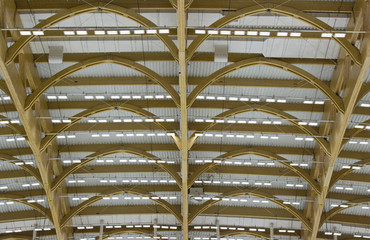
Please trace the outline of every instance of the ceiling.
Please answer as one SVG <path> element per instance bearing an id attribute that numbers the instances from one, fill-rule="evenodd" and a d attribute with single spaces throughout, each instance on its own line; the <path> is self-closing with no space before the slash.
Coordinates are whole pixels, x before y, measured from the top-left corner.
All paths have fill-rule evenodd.
<path id="1" fill-rule="evenodd" d="M 369 1 L 300 1 L 175 0 L 100 1 L 84 0 L 5 0 L 1 4 L 0 115 L 0 239 L 189 239 L 193 240 L 240 239 L 353 239 L 370 238 L 370 165 L 370 92 Z M 55 47 L 63 48 L 61 54 L 54 53 Z"/>

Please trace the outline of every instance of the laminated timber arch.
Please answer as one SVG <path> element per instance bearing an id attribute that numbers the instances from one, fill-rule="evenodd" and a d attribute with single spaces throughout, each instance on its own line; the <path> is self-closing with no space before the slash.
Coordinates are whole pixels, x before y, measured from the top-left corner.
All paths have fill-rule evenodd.
<path id="1" fill-rule="evenodd" d="M 62 11 L 46 19 L 38 24 L 34 26 L 34 29 L 45 29 L 50 27 L 62 21 L 80 14 L 92 12 L 97 11 L 104 11 L 122 16 L 130 19 L 138 23 L 143 26 L 148 27 L 159 27 L 148 19 L 137 13 L 131 10 L 112 4 L 108 4 L 100 2 L 91 3 L 85 4 L 68 9 Z M 31 35 L 29 36 L 21 36 L 9 49 L 6 55 L 5 63 L 10 64 L 16 57 L 25 46 L 37 36 Z M 155 34 L 166 46 L 169 50 L 175 60 L 178 60 L 178 50 L 176 46 L 172 40 L 166 35 L 159 34 Z"/>
<path id="2" fill-rule="evenodd" d="M 332 177 L 330 182 L 329 189 L 331 189 L 335 183 L 342 179 L 347 175 L 356 170 L 354 169 L 350 168 L 352 169 L 342 169 L 339 171 L 334 173 Z M 357 166 L 370 165 L 370 158 L 366 159 L 363 160 L 359 161 L 358 161 L 350 165 L 351 166 Z"/>
<path id="3" fill-rule="evenodd" d="M 159 75 L 152 70 L 142 65 L 130 60 L 121 58 L 116 56 L 108 55 L 102 55 L 102 56 L 90 59 L 85 60 L 75 64 L 60 71 L 45 81 L 40 84 L 37 89 L 30 94 L 27 98 L 25 104 L 25 110 L 30 109 L 44 92 L 48 89 L 53 86 L 66 77 L 74 73 L 84 69 L 90 67 L 106 63 L 112 63 L 128 67 L 141 73 L 145 75 L 164 88 L 171 96 L 176 105 L 179 106 L 179 96 L 175 89 Z"/>
<path id="4" fill-rule="evenodd" d="M 103 196 L 109 196 L 122 194 L 127 193 L 135 195 L 137 195 L 149 197 L 153 197 L 156 195 L 154 195 L 149 192 L 144 191 L 134 187 L 128 188 L 124 188 L 114 187 L 112 189 L 102 193 L 97 196 L 92 197 L 89 199 L 81 203 L 75 207 L 65 216 L 64 217 L 61 222 L 61 226 L 62 228 L 75 216 L 90 205 L 103 199 Z M 181 224 L 182 218 L 181 213 L 179 209 L 177 209 L 166 201 L 162 199 L 153 199 L 149 198 L 160 205 L 170 213 L 174 215 L 178 220 Z"/>
<path id="5" fill-rule="evenodd" d="M 140 149 L 135 148 L 123 145 L 121 146 L 116 146 L 100 151 L 94 153 L 89 155 L 83 159 L 81 159 L 81 163 L 76 163 L 64 169 L 63 171 L 54 181 L 51 188 L 52 191 L 56 190 L 60 185 L 68 176 L 88 163 L 100 157 L 118 153 L 127 153 L 136 155 L 154 160 L 159 160 L 159 158 L 154 155 Z M 156 162 L 156 164 L 171 175 L 176 181 L 179 186 L 181 186 L 181 178 L 177 173 L 174 167 L 168 164 L 164 163 L 160 163 Z"/>
<path id="6" fill-rule="evenodd" d="M 310 221 L 304 216 L 303 212 L 297 209 L 290 205 L 284 204 L 283 201 L 270 194 L 265 193 L 259 190 L 253 189 L 247 189 L 243 190 L 238 190 L 223 194 L 219 197 L 220 200 L 209 200 L 200 205 L 197 206 L 190 211 L 189 222 L 190 223 L 199 215 L 203 213 L 206 210 L 215 204 L 221 201 L 221 197 L 222 198 L 229 197 L 235 197 L 240 196 L 247 195 L 255 197 L 262 198 L 266 199 L 278 205 L 297 218 L 306 226 L 309 231 L 312 231 L 312 225 Z"/>
<path id="7" fill-rule="evenodd" d="M 57 136 L 59 134 L 67 130 L 74 125 L 84 118 L 92 115 L 106 111 L 115 110 L 121 110 L 131 112 L 143 116 L 150 117 L 153 119 L 159 118 L 152 113 L 141 108 L 130 104 L 116 102 L 118 103 L 105 104 L 105 103 L 95 106 L 94 107 L 81 112 L 70 118 L 71 122 L 66 124 L 60 124 L 55 128 L 53 129 L 52 134 L 46 136 L 42 141 L 40 147 L 40 151 L 45 151 L 47 148 Z M 166 131 L 174 131 L 164 122 L 153 122 Z M 173 138 L 176 144 L 179 142 L 179 138 L 176 132 Z"/>
<path id="8" fill-rule="evenodd" d="M 207 28 L 221 28 L 226 25 L 234 21 L 243 17 L 264 13 L 268 11 L 274 13 L 291 17 L 302 21 L 320 30 L 329 31 L 334 31 L 335 29 L 330 26 L 322 21 L 308 14 L 296 9 L 289 7 L 279 5 L 271 4 L 272 3 L 264 4 L 263 3 L 255 6 L 249 7 L 244 8 L 237 11 L 229 14 L 213 23 Z M 332 37 L 347 53 L 351 58 L 357 65 L 361 65 L 362 63 L 360 54 L 358 49 L 354 46 L 346 39 L 342 38 L 338 38 Z M 202 43 L 211 35 L 206 34 L 201 36 L 196 37 L 188 47 L 188 52 L 187 61 L 189 61 L 195 52 Z"/>
<path id="9" fill-rule="evenodd" d="M 118 230 L 109 231 L 111 232 L 106 233 L 106 235 L 102 237 L 102 239 L 106 239 L 115 235 L 126 234 L 140 234 L 152 238 L 154 237 L 152 232 L 148 230 L 144 229 L 130 229 L 122 230 L 116 229 Z M 98 236 L 94 238 L 97 240 L 99 239 L 99 236 Z M 157 235 L 160 236 L 162 235 Z"/>
<path id="10" fill-rule="evenodd" d="M 364 127 L 364 128 L 355 128 L 347 130 L 346 131 L 346 135 L 345 133 L 346 138 L 344 139 L 343 139 L 341 148 L 343 148 L 346 143 L 350 141 L 351 138 L 354 138 L 359 134 L 365 130 L 365 126 L 366 125 L 370 124 L 370 119 L 358 124 L 359 125 L 363 125 Z"/>
<path id="11" fill-rule="evenodd" d="M 18 165 L 15 163 L 19 162 L 23 162 L 17 158 L 14 157 L 6 154 L 0 154 L 0 161 L 6 161 L 11 163 L 21 168 L 28 173 L 33 177 L 35 177 L 42 185 L 43 183 L 41 176 L 37 168 L 31 167 L 33 166 L 22 164 L 24 165 Z"/>
<path id="12" fill-rule="evenodd" d="M 52 224 L 53 222 L 53 221 L 50 210 L 47 209 L 41 205 L 37 203 L 31 203 L 26 201 L 28 200 L 21 200 L 26 198 L 27 197 L 10 194 L 1 194 L 0 196 L 0 200 L 9 200 L 20 203 L 21 204 L 26 205 L 32 208 L 38 212 L 43 216 L 51 221 Z"/>
<path id="13" fill-rule="evenodd" d="M 223 231 L 221 235 L 220 233 L 220 238 L 226 238 L 231 236 L 246 235 L 259 238 L 265 240 L 270 239 L 268 235 L 269 234 L 263 233 L 254 232 L 248 231 L 241 231 L 235 232 L 237 231 L 226 230 L 228 231 Z"/>
<path id="14" fill-rule="evenodd" d="M 301 177 L 312 187 L 314 191 L 319 193 L 321 192 L 319 184 L 311 177 L 307 171 L 297 166 L 291 166 L 288 160 L 274 153 L 262 150 L 258 150 L 253 148 L 243 148 L 238 150 L 237 150 L 223 154 L 215 158 L 216 159 L 222 161 L 232 158 L 244 155 L 251 154 L 264 157 L 273 160 L 277 161 L 281 164 L 288 168 Z M 215 166 L 218 163 L 208 163 L 199 168 L 194 172 L 192 174 L 189 178 L 188 186 L 189 188 L 193 185 L 195 181 L 199 176 Z"/>
<path id="15" fill-rule="evenodd" d="M 222 68 L 213 73 L 201 81 L 191 93 L 188 97 L 188 108 L 192 106 L 198 95 L 207 87 L 222 77 L 230 73 L 243 68 L 260 64 L 273 67 L 278 68 L 296 75 L 300 77 L 320 90 L 330 99 L 339 112 L 344 112 L 344 104 L 341 98 L 332 91 L 330 87 L 314 76 L 310 73 L 300 68 L 288 63 L 279 60 L 271 59 L 261 57 L 257 57 L 243 60 L 229 65 Z"/>
<path id="16" fill-rule="evenodd" d="M 25 134 L 25 131 L 23 127 L 19 124 L 7 123 L 6 126 L 7 126 L 11 129 L 16 133 L 21 135 Z M 9 118 L 2 115 L 0 115 L 0 119 L 6 121 L 8 121 Z"/>
<path id="17" fill-rule="evenodd" d="M 335 207 L 330 210 L 322 215 L 320 223 L 320 227 L 328 220 L 330 219 L 337 214 L 344 210 L 349 208 L 358 206 L 364 204 L 369 204 L 370 202 L 370 197 L 366 198 L 365 198 L 353 200 L 348 203 L 345 204 L 349 206 L 347 207 Z"/>
<path id="18" fill-rule="evenodd" d="M 285 119 L 301 130 L 307 134 L 312 136 L 316 141 L 329 156 L 331 155 L 330 150 L 329 143 L 323 138 L 319 137 L 319 133 L 310 126 L 306 126 L 300 125 L 298 119 L 291 115 L 283 111 L 273 108 L 266 106 L 255 104 L 249 104 L 251 105 L 246 105 L 234 108 L 224 112 L 216 116 L 217 119 L 221 119 L 237 115 L 238 114 L 254 111 L 262 112 L 276 116 Z M 192 146 L 198 137 L 197 138 L 194 133 L 189 140 L 190 146 Z M 218 123 L 211 123 L 202 130 L 205 131 L 209 129 Z"/>

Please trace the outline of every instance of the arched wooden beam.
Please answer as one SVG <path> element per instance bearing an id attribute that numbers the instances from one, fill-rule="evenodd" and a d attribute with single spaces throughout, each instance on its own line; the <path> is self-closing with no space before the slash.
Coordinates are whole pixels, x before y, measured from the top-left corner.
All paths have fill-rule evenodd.
<path id="1" fill-rule="evenodd" d="M 25 135 L 25 131 L 23 127 L 23 126 L 19 125 L 21 124 L 19 124 L 9 123 L 5 125 L 7 126 L 11 129 L 16 133 L 21 135 Z M 8 117 L 6 117 L 2 115 L 0 115 L 0 119 L 4 121 L 8 121 L 10 122 Z"/>
<path id="2" fill-rule="evenodd" d="M 42 140 L 40 147 L 40 151 L 45 151 L 47 148 L 57 136 L 59 134 L 67 130 L 74 125 L 84 118 L 92 115 L 106 111 L 115 110 L 121 110 L 131 112 L 137 114 L 141 116 L 149 117 L 153 119 L 157 119 L 158 117 L 152 113 L 136 106 L 130 104 L 117 102 L 109 105 L 104 103 L 93 107 L 93 108 L 88 109 L 77 114 L 72 117 L 70 123 L 61 124 L 57 125 L 57 127 L 53 129 L 52 134 L 45 136 Z M 174 129 L 171 129 L 167 123 L 163 122 L 153 122 L 166 131 L 173 131 L 175 135 L 172 137 L 177 145 L 179 145 L 180 138 L 178 136 L 174 131 Z"/>
<path id="3" fill-rule="evenodd" d="M 261 156 L 269 159 L 278 161 L 281 164 L 288 168 L 307 181 L 308 183 L 316 193 L 321 193 L 320 185 L 311 177 L 307 171 L 297 166 L 291 166 L 288 160 L 274 153 L 266 151 L 253 149 L 254 148 L 245 148 L 226 153 L 214 158 L 221 161 L 232 158 L 244 155 L 251 154 Z M 199 176 L 207 171 L 217 165 L 217 163 L 207 163 L 200 167 L 194 172 L 192 174 L 189 178 L 188 186 L 191 187 Z"/>
<path id="4" fill-rule="evenodd" d="M 101 64 L 108 63 L 112 63 L 128 67 L 137 71 L 144 74 L 155 82 L 162 86 L 171 96 L 176 105 L 179 106 L 179 96 L 175 89 L 171 85 L 171 84 L 165 81 L 164 78 L 159 75 L 150 69 L 142 65 L 130 60 L 110 55 L 104 55 L 102 56 L 85 60 L 75 64 L 60 71 L 45 81 L 40 84 L 37 89 L 28 96 L 25 103 L 25 111 L 32 107 L 39 97 L 49 88 L 53 86 L 63 79 L 72 74 L 86 68 Z"/>
<path id="5" fill-rule="evenodd" d="M 337 109 L 339 111 L 344 112 L 344 104 L 341 98 L 332 91 L 329 86 L 321 81 L 310 73 L 300 68 L 286 62 L 274 59 L 270 59 L 261 57 L 257 57 L 240 61 L 229 65 L 218 70 L 202 80 L 190 94 L 188 97 L 188 107 L 191 107 L 194 102 L 199 94 L 207 87 L 212 84 L 219 79 L 224 76 L 239 69 L 244 68 L 250 66 L 263 64 L 269 66 L 281 69 L 294 74 L 300 77 L 320 90 L 330 99 Z"/>
<path id="6" fill-rule="evenodd" d="M 365 198 L 353 200 L 347 203 L 344 204 L 349 206 L 347 207 L 335 207 L 330 210 L 327 212 L 322 214 L 321 220 L 320 223 L 320 227 L 328 220 L 340 212 L 349 208 L 357 206 L 364 204 L 369 204 L 370 202 L 370 197 L 366 198 Z"/>
<path id="7" fill-rule="evenodd" d="M 307 134 L 312 136 L 316 141 L 329 156 L 331 155 L 329 143 L 324 139 L 320 137 L 318 132 L 309 126 L 300 125 L 299 120 L 292 115 L 280 110 L 266 106 L 261 105 L 257 104 L 249 104 L 251 105 L 246 104 L 246 105 L 234 108 L 217 115 L 214 119 L 223 119 L 229 117 L 234 116 L 238 114 L 253 111 L 257 111 L 262 112 L 276 116 L 285 119 Z M 198 137 L 194 133 L 189 139 L 189 146 L 192 146 Z M 211 123 L 205 127 L 203 131 L 205 131 L 209 129 L 218 123 Z"/>
<path id="8" fill-rule="evenodd" d="M 312 225 L 310 221 L 304 216 L 303 212 L 297 209 L 290 205 L 284 204 L 282 200 L 279 199 L 272 195 L 263 192 L 257 189 L 244 189 L 242 190 L 238 190 L 223 194 L 217 198 L 221 199 L 219 200 L 209 200 L 200 205 L 195 207 L 191 212 L 189 218 L 189 223 L 190 223 L 199 215 L 207 209 L 212 206 L 218 202 L 223 198 L 228 197 L 233 197 L 247 195 L 266 199 L 280 206 L 300 220 L 306 227 L 309 231 L 312 231 Z"/>
<path id="9" fill-rule="evenodd" d="M 131 147 L 123 145 L 117 147 L 117 146 L 107 149 L 102 150 L 89 155 L 83 159 L 81 159 L 81 163 L 76 163 L 64 169 L 62 173 L 55 179 L 50 190 L 54 191 L 68 176 L 84 166 L 88 163 L 100 157 L 118 153 L 128 153 L 133 154 L 154 160 L 159 160 L 159 158 L 145 151 Z M 174 167 L 168 164 L 164 163 L 160 163 L 156 162 L 156 164 L 170 174 L 176 181 L 179 186 L 181 186 L 181 177 L 177 173 Z"/>
<path id="10" fill-rule="evenodd" d="M 220 28 L 236 20 L 247 16 L 264 13 L 268 11 L 274 13 L 291 17 L 302 21 L 311 25 L 320 30 L 329 31 L 335 31 L 335 29 L 330 26 L 322 21 L 313 16 L 296 9 L 288 7 L 274 4 L 270 3 L 264 4 L 263 3 L 254 6 L 241 9 L 235 12 L 229 14 L 210 25 L 209 28 Z M 345 38 L 340 38 L 332 37 L 348 54 L 354 62 L 358 65 L 362 65 L 361 57 L 358 49 L 354 46 Z M 189 46 L 187 60 L 189 61 L 195 52 L 202 43 L 211 35 L 206 34 L 205 35 L 201 35 L 195 38 Z"/>
<path id="11" fill-rule="evenodd" d="M 220 235 L 221 238 L 226 238 L 231 236 L 246 235 L 247 235 L 263 239 L 265 240 L 270 239 L 268 235 L 269 234 L 263 233 L 254 232 L 248 231 L 238 231 L 226 230 L 221 232 Z"/>
<path id="12" fill-rule="evenodd" d="M 146 18 L 139 14 L 131 10 L 112 4 L 108 4 L 101 2 L 97 2 L 95 3 L 90 3 L 78 6 L 68 9 L 62 11 L 46 19 L 38 24 L 34 26 L 34 29 L 45 29 L 50 27 L 62 21 L 80 14 L 92 12 L 97 11 L 104 11 L 116 14 L 130 19 L 138 23 L 143 26 L 148 27 L 158 27 L 158 26 Z M 36 37 L 34 34 L 29 36 L 21 36 L 9 49 L 6 56 L 6 64 L 10 64 L 16 57 L 24 47 L 26 45 Z M 175 60 L 178 60 L 178 51 L 177 47 L 174 43 L 169 36 L 161 34 L 155 34 L 167 47 L 171 53 Z"/>
<path id="13" fill-rule="evenodd" d="M 0 154 L 0 161 L 6 161 L 11 163 L 21 168 L 37 179 L 42 186 L 43 182 L 41 178 L 41 176 L 37 168 L 35 168 L 29 165 L 24 164 L 22 165 L 18 165 L 15 163 L 19 162 L 23 162 L 17 158 L 14 157 L 6 154 Z"/>
<path id="14" fill-rule="evenodd" d="M 0 240 L 33 240 L 32 237 L 33 236 L 25 235 L 21 235 L 17 233 L 13 233 L 15 234 L 6 234 L 6 236 L 0 237 Z"/>
<path id="15" fill-rule="evenodd" d="M 37 203 L 31 203 L 26 201 L 28 200 L 20 200 L 26 198 L 23 196 L 14 195 L 10 194 L 1 194 L 0 196 L 0 200 L 9 200 L 23 204 L 28 206 L 34 209 L 38 212 L 42 214 L 43 216 L 47 218 L 53 223 L 53 221 L 50 210 L 47 209 L 41 205 Z"/>
<path id="16" fill-rule="evenodd" d="M 0 90 L 1 90 L 6 94 L 9 96 L 10 96 L 9 90 L 5 82 L 5 80 L 0 80 Z"/>
<path id="17" fill-rule="evenodd" d="M 104 196 L 108 196 L 117 195 L 125 193 L 149 197 L 154 197 L 156 196 L 152 194 L 143 190 L 141 190 L 135 187 L 127 188 L 114 187 L 112 189 L 102 193 L 97 196 L 92 197 L 89 199 L 81 203 L 77 206 L 75 207 L 64 217 L 63 218 L 61 222 L 61 227 L 63 227 L 75 216 L 90 205 L 103 199 Z M 151 200 L 157 203 L 167 210 L 168 212 L 172 214 L 177 218 L 180 223 L 182 222 L 182 218 L 181 213 L 179 209 L 177 209 L 166 201 L 162 199 L 156 199 L 148 198 Z"/>
<path id="18" fill-rule="evenodd" d="M 362 87 L 360 91 L 356 100 L 357 104 L 360 100 L 361 101 L 362 98 L 370 92 L 370 84 L 366 83 L 363 83 Z"/>
<path id="19" fill-rule="evenodd" d="M 329 189 L 331 189 L 334 185 L 337 182 L 347 175 L 356 170 L 351 168 L 349 169 L 342 169 L 339 171 L 334 173 L 332 177 L 330 182 Z M 370 165 L 370 158 L 366 159 L 363 160 L 359 161 L 358 161 L 350 165 L 351 166 L 355 166 Z"/>
<path id="20" fill-rule="evenodd" d="M 127 229 L 123 230 L 121 229 L 118 229 L 111 231 L 106 234 L 102 239 L 106 239 L 115 235 L 126 234 L 140 234 L 152 238 L 154 237 L 153 232 L 150 231 L 145 229 Z M 97 240 L 99 239 L 99 236 L 98 236 L 94 238 Z M 158 237 L 162 236 L 158 234 Z"/>
<path id="21" fill-rule="evenodd" d="M 365 130 L 365 126 L 364 128 L 355 128 L 347 130 L 346 131 L 345 137 L 346 135 L 346 137 L 347 138 L 342 140 L 342 144 L 341 148 L 343 148 L 346 143 L 350 141 L 351 138 L 355 138 L 358 134 Z M 370 126 L 370 119 L 368 120 L 363 122 L 357 125 L 367 125 L 369 124 Z"/>

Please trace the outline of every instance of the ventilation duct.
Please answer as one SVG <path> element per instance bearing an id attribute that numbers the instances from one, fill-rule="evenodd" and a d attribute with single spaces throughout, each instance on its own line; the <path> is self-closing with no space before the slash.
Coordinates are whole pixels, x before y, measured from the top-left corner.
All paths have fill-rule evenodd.
<path id="1" fill-rule="evenodd" d="M 216 45 L 215 47 L 214 62 L 221 62 L 223 63 L 228 62 L 228 49 L 227 45 Z"/>
<path id="2" fill-rule="evenodd" d="M 49 64 L 61 64 L 63 61 L 63 46 L 49 46 L 49 56 L 48 60 Z"/>

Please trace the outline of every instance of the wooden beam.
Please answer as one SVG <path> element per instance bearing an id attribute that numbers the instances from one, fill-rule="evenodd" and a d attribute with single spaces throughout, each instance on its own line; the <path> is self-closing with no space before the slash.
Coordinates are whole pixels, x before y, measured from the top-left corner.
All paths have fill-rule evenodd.
<path id="1" fill-rule="evenodd" d="M 59 145 L 60 153 L 73 152 L 84 152 L 82 153 L 94 152 L 110 148 L 117 147 L 122 147 L 122 144 L 82 144 L 78 145 Z M 286 147 L 264 146 L 256 145 L 252 147 L 258 150 L 271 151 L 277 154 L 281 155 L 294 155 L 313 156 L 314 152 L 313 148 Z M 124 146 L 137 148 L 143 151 L 150 149 L 153 151 L 179 151 L 178 147 L 174 144 L 124 144 Z M 199 151 L 206 152 L 216 152 L 220 153 L 220 149 L 218 144 L 195 144 L 190 150 L 195 152 Z M 0 154 L 6 154 L 15 156 L 30 155 L 32 154 L 32 150 L 29 148 L 13 148 L 11 149 L 0 149 Z M 358 159 L 361 160 L 364 156 L 364 152 L 348 151 L 342 151 L 339 155 L 340 158 Z M 222 152 L 227 152 L 234 151 L 240 149 L 240 145 L 230 145 L 224 144 L 222 147 Z"/>
<path id="2" fill-rule="evenodd" d="M 110 53 L 104 53 L 105 55 L 114 56 L 136 62 L 147 61 L 154 61 L 159 62 L 166 61 L 176 61 L 169 52 L 145 52 L 145 56 L 140 52 L 125 52 L 117 53 L 114 52 Z M 321 65 L 336 65 L 336 61 L 329 59 L 320 59 L 298 58 L 270 58 L 286 62 L 292 64 L 298 64 Z M 102 56 L 102 53 L 63 53 L 63 62 L 80 62 L 87 59 L 90 59 Z M 263 54 L 236 53 L 228 53 L 228 62 L 236 62 L 253 57 L 263 57 Z M 199 52 L 190 60 L 193 62 L 214 62 L 214 53 L 210 52 Z M 34 54 L 33 56 L 35 63 L 48 63 L 49 54 Z M 19 59 L 17 58 L 14 62 L 18 63 Z M 67 36 L 63 36 L 63 40 L 64 38 Z"/>
<path id="3" fill-rule="evenodd" d="M 203 212 L 202 216 L 210 216 L 215 217 L 219 216 L 226 217 L 256 218 L 260 218 L 272 220 L 276 219 L 289 220 L 293 220 L 294 216 L 283 209 L 275 208 L 261 208 L 229 207 L 220 208 L 219 206 L 212 206 Z M 151 214 L 165 215 L 169 214 L 166 209 L 158 205 L 137 205 L 133 206 L 115 206 L 110 207 L 104 206 L 88 207 L 81 211 L 79 216 L 96 216 L 119 215 Z M 368 227 L 370 224 L 370 219 L 365 216 L 342 214 L 338 214 L 327 222 L 351 225 L 362 227 Z M 0 215 L 0 222 L 13 222 L 34 219 L 37 214 L 33 211 L 22 211 L 20 212 L 4 213 Z"/>
<path id="4" fill-rule="evenodd" d="M 175 5 L 177 12 L 177 26 L 178 24 L 177 32 L 179 55 L 179 76 L 180 98 L 180 120 L 181 142 L 180 153 L 181 151 L 181 177 L 182 181 L 181 188 L 182 199 L 181 203 L 182 207 L 182 239 L 187 240 L 189 239 L 189 206 L 188 183 L 188 118 L 187 91 L 188 71 L 186 58 L 187 50 L 187 35 L 186 31 L 187 21 L 187 14 L 185 6 L 185 0 L 177 0 Z"/>
<path id="5" fill-rule="evenodd" d="M 343 100 L 345 107 L 345 111 L 337 113 L 332 109 L 328 107 L 326 110 L 327 115 L 335 120 L 334 124 L 323 131 L 330 131 L 330 144 L 332 152 L 331 157 L 319 151 L 318 150 L 317 159 L 321 161 L 325 163 L 317 167 L 313 173 L 320 183 L 323 190 L 320 194 L 309 193 L 314 201 L 308 205 L 307 213 L 313 224 L 313 229 L 312 233 L 307 233 L 305 239 L 315 240 L 320 227 L 320 221 L 323 211 L 325 199 L 330 188 L 331 180 L 333 176 L 334 168 L 336 161 L 342 150 L 343 146 L 342 142 L 345 135 L 347 125 L 355 107 L 366 75 L 370 66 L 370 35 L 366 33 L 361 41 L 361 62 L 362 66 L 351 66 L 350 62 L 344 58 L 343 63 L 333 76 L 340 76 L 332 80 L 332 88 L 337 92 L 342 91 Z M 368 15 L 370 11 L 370 4 L 366 1 L 357 1 L 356 4 L 353 18 L 360 23 L 354 25 L 362 26 L 362 30 L 368 31 L 370 29 Z M 350 41 L 354 43 L 357 39 L 357 36 Z"/>
<path id="6" fill-rule="evenodd" d="M 308 12 L 329 12 L 336 13 L 340 12 L 345 13 L 351 13 L 354 3 L 352 2 L 336 3 L 338 2 L 324 1 L 319 5 L 314 1 L 289 2 L 287 3 L 283 0 L 273 0 L 277 5 L 282 4 Z M 30 8 L 34 11 L 40 11 L 47 12 L 74 7 L 79 5 L 82 3 L 77 0 L 70 0 L 67 2 L 63 0 L 54 0 L 50 2 L 46 0 L 34 0 L 28 4 L 21 0 L 15 0 L 18 11 L 22 11 L 29 12 Z M 192 3 L 189 10 L 195 10 L 199 9 L 206 10 L 234 10 L 244 8 L 250 6 L 255 5 L 255 2 L 251 0 L 243 1 L 235 1 L 231 5 L 224 1 L 220 0 L 210 2 L 206 0 L 199 0 Z M 148 0 L 140 4 L 140 10 L 144 10 L 148 9 L 153 10 L 173 10 L 173 5 L 171 5 L 170 1 L 164 0 Z M 136 0 L 129 0 L 124 2 L 114 2 L 115 4 L 127 8 L 137 9 L 138 6 Z"/>
<path id="7" fill-rule="evenodd" d="M 69 238 L 68 228 L 62 229 L 60 225 L 60 221 L 64 213 L 63 206 L 65 210 L 68 206 L 60 202 L 65 200 L 62 200 L 57 197 L 57 192 L 52 191 L 49 184 L 53 177 L 52 166 L 48 160 L 49 156 L 48 153 L 41 153 L 39 150 L 39 146 L 42 133 L 41 130 L 45 126 L 41 120 L 41 125 L 35 117 L 32 110 L 24 110 L 24 103 L 27 96 L 25 86 L 25 74 L 29 80 L 31 88 L 38 84 L 40 81 L 38 77 L 37 71 L 32 62 L 26 56 L 22 59 L 26 60 L 21 66 L 25 68 L 18 71 L 14 63 L 5 64 L 6 53 L 8 50 L 6 40 L 2 34 L 0 37 L 0 70 L 9 90 L 9 93 L 23 123 L 27 138 L 28 143 L 36 160 L 37 165 L 42 179 L 42 184 L 45 189 L 50 208 L 51 216 L 58 238 L 64 240 Z M 11 0 L 7 0 L 5 3 L 4 14 L 1 14 L 1 18 L 5 17 L 8 26 L 22 27 L 19 15 L 17 15 L 15 2 Z M 39 105 L 35 112 L 43 117 L 46 113 L 45 102 L 41 100 Z M 24 46 L 23 51 L 27 56 L 32 54 L 31 50 L 29 46 Z M 14 39 L 17 41 L 20 37 L 18 32 L 14 32 Z M 51 150 L 50 156 L 51 155 L 55 154 L 55 151 Z"/>

